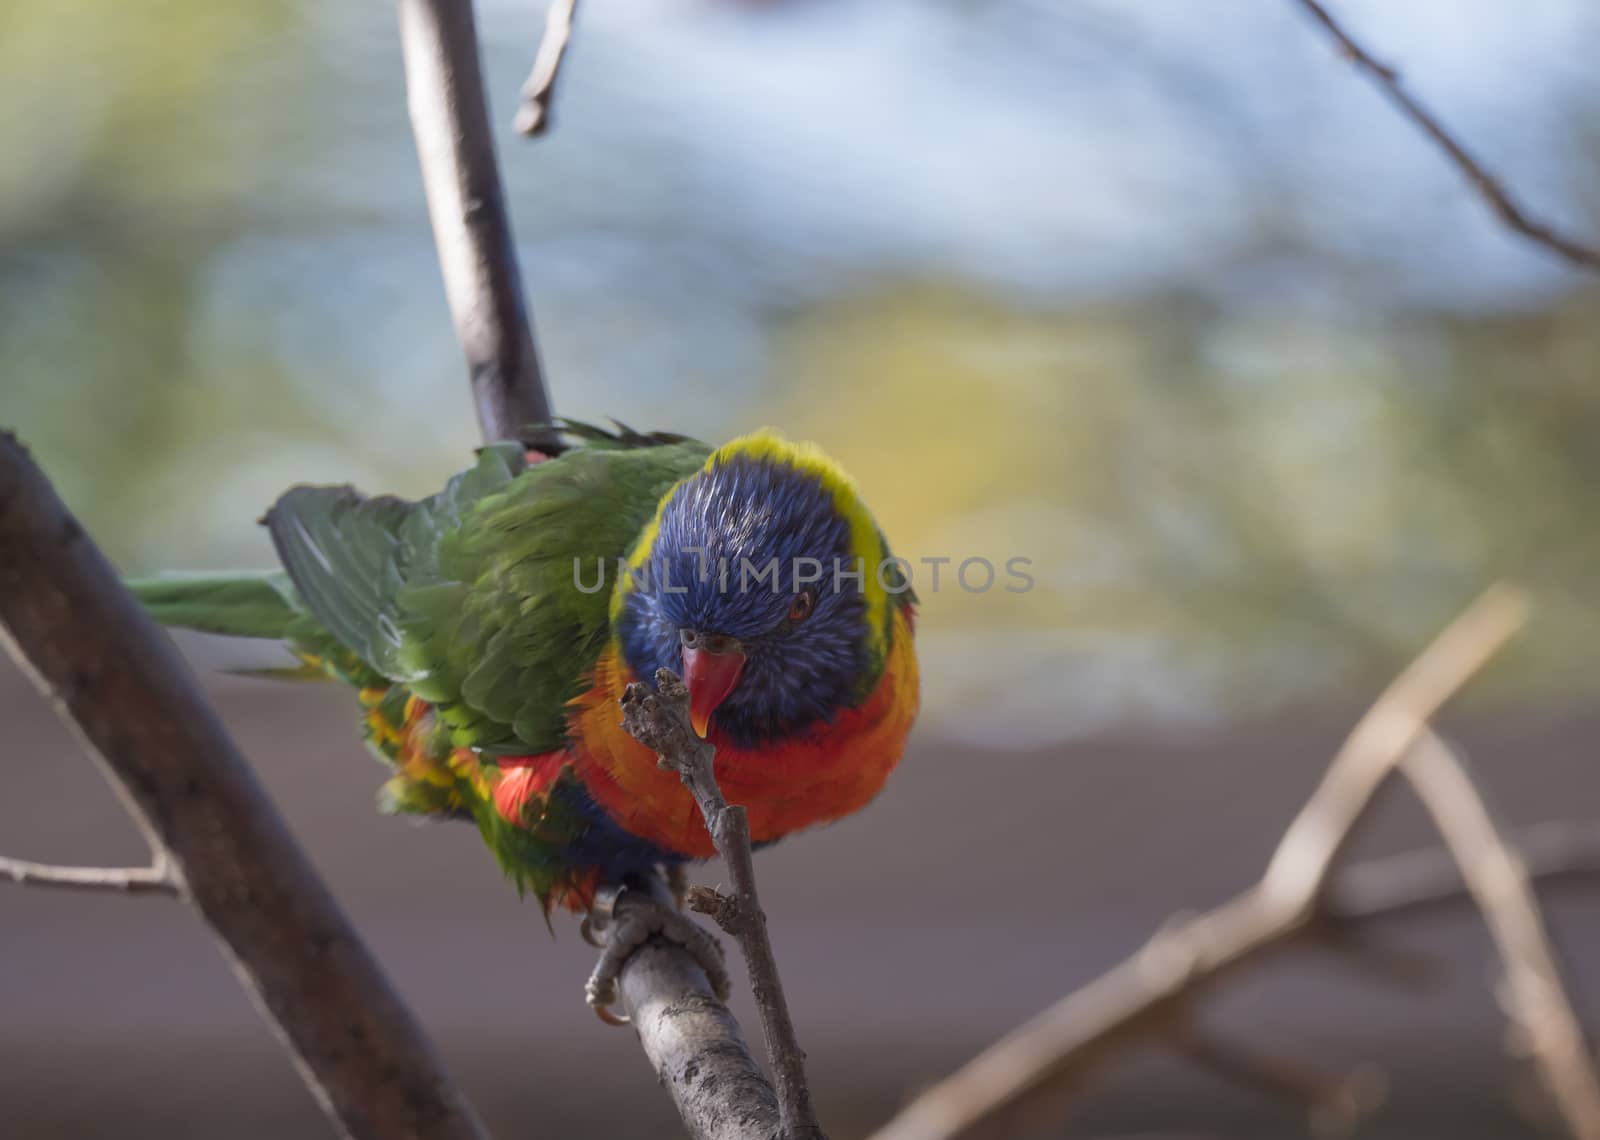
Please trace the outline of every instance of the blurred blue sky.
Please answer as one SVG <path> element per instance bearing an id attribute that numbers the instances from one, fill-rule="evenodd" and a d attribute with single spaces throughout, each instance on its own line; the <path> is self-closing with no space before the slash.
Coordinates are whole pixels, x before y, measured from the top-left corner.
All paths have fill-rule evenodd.
<path id="1" fill-rule="evenodd" d="M 777 5 L 631 0 L 586 4 L 559 94 L 555 134 L 530 144 L 503 130 L 500 140 L 525 269 L 561 407 L 581 416 L 632 408 L 642 421 L 663 412 L 661 374 L 693 378 L 734 424 L 761 402 L 749 378 L 763 371 L 772 317 L 878 276 L 948 276 L 1054 303 L 1181 286 L 1206 288 L 1237 304 L 1367 309 L 1400 303 L 1478 308 L 1533 303 L 1573 284 L 1570 271 L 1498 226 L 1460 177 L 1346 64 L 1290 0 L 968 4 L 950 0 L 808 0 Z M 432 392 L 456 362 L 436 275 L 406 128 L 394 21 L 386 5 L 323 5 L 265 57 L 240 59 L 239 115 L 290 92 L 305 101 L 305 116 L 250 141 L 280 156 L 250 193 L 249 223 L 213 271 L 215 319 L 248 320 L 314 377 L 325 353 L 383 371 L 397 400 Z M 1588 221 L 1576 192 L 1593 170 L 1563 161 L 1599 98 L 1580 43 L 1600 22 L 1583 1 L 1348 0 L 1337 7 L 1540 213 L 1582 233 Z M 543 21 L 538 5 L 492 0 L 480 13 L 496 124 L 504 128 Z"/>

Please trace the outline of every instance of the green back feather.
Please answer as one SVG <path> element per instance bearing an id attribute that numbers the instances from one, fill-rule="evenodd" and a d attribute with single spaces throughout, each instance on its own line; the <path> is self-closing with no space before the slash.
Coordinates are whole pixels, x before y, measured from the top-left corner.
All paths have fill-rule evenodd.
<path id="1" fill-rule="evenodd" d="M 621 446 L 582 447 L 528 468 L 515 444 L 484 448 L 477 465 L 453 479 L 443 492 L 419 503 L 363 498 L 349 488 L 295 487 L 268 512 L 267 523 L 299 598 L 327 630 L 369 667 L 435 705 L 457 744 L 495 754 L 524 754 L 557 749 L 565 739 L 565 705 L 579 693 L 608 636 L 608 591 L 585 594 L 574 585 L 575 560 L 592 576 L 596 557 L 605 560 L 609 582 L 616 559 L 626 554 L 669 487 L 702 465 L 709 449 L 695 442 Z"/>

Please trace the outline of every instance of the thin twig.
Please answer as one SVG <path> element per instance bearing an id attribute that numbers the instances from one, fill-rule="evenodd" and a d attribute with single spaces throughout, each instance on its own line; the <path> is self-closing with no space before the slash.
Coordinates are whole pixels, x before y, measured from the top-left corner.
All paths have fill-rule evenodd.
<path id="1" fill-rule="evenodd" d="M 801 1050 L 792 1023 L 755 882 L 751 842 L 745 808 L 727 803 L 714 776 L 714 747 L 694 734 L 688 720 L 688 688 L 670 670 L 657 670 L 655 691 L 642 682 L 629 685 L 621 702 L 626 730 L 657 753 L 663 766 L 676 771 L 698 805 L 718 853 L 726 864 L 734 893 L 718 896 L 710 909 L 718 923 L 740 943 L 747 965 L 766 1040 L 784 1135 L 789 1140 L 822 1140 L 823 1134 L 815 1116 Z"/>
<path id="2" fill-rule="evenodd" d="M 522 88 L 520 105 L 513 126 L 519 133 L 530 137 L 543 134 L 548 130 L 551 116 L 551 102 L 562 63 L 571 37 L 578 0 L 550 0 L 545 29 L 528 79 Z"/>
<path id="3" fill-rule="evenodd" d="M 398 0 L 408 103 L 434 235 L 455 330 L 466 355 L 479 420 L 485 440 L 517 439 L 549 451 L 560 443 L 548 428 L 552 413 L 526 306 L 482 84 L 472 0 Z"/>
<path id="4" fill-rule="evenodd" d="M 153 850 L 166 852 L 193 903 L 223 944 L 241 980 L 283 1040 L 311 1091 L 346 1136 L 370 1140 L 403 1136 L 431 1140 L 482 1140 L 483 1131 L 410 1014 L 297 845 L 165 634 L 142 611 L 13 435 L 0 432 L 0 624 L 19 663 L 100 761 Z"/>
<path id="5" fill-rule="evenodd" d="M 1327 919 L 1346 924 L 1413 916 L 1416 912 L 1459 903 L 1466 891 L 1460 866 L 1448 848 L 1431 847 L 1366 861 L 1339 871 L 1324 900 Z M 1550 821 L 1513 832 L 1509 842 L 1531 877 L 1545 884 L 1571 879 L 1600 878 L 1600 821 Z"/>
<path id="6" fill-rule="evenodd" d="M 1383 782 L 1427 730 L 1427 720 L 1499 650 L 1525 619 L 1526 604 L 1519 592 L 1503 586 L 1492 588 L 1462 614 L 1388 687 L 1354 729 L 1309 800 L 1287 830 L 1261 882 L 1210 912 L 1168 925 L 1133 956 L 1023 1024 L 916 1099 L 876 1134 L 875 1140 L 961 1140 L 1008 1135 L 1025 1122 L 1049 1115 L 1082 1079 L 1143 1035 L 1170 1028 L 1194 999 L 1247 962 L 1298 937 L 1315 923 L 1332 865 Z"/>
<path id="7" fill-rule="evenodd" d="M 1360 1066 L 1339 1075 L 1328 1075 L 1305 1064 L 1277 1054 L 1250 1049 L 1192 1025 L 1178 1023 L 1167 1035 L 1166 1044 L 1187 1060 L 1223 1078 L 1254 1088 L 1272 1097 L 1301 1105 L 1307 1111 L 1313 1131 L 1319 1135 L 1346 1135 L 1381 1105 L 1386 1093 L 1386 1082 L 1381 1072 L 1370 1066 Z"/>
<path id="8" fill-rule="evenodd" d="M 1552 226 L 1530 216 L 1505 187 L 1436 116 L 1407 91 L 1396 69 L 1377 60 L 1367 49 L 1360 45 L 1319 0 L 1293 0 L 1332 37 L 1343 56 L 1373 80 L 1393 105 L 1439 147 L 1507 227 L 1578 266 L 1600 271 L 1600 249 L 1562 234 Z"/>
<path id="9" fill-rule="evenodd" d="M 1439 982 L 1443 969 L 1434 958 L 1419 951 L 1378 944 L 1367 940 L 1373 925 L 1458 905 L 1470 898 L 1460 867 L 1448 847 L 1435 846 L 1370 860 L 1336 871 L 1314 924 L 1305 934 L 1320 947 L 1335 951 L 1370 977 L 1418 991 Z M 1546 888 L 1565 882 L 1600 879 L 1600 821 L 1549 821 L 1513 832 L 1508 842 L 1526 869 L 1529 879 Z"/>
<path id="10" fill-rule="evenodd" d="M 1600 1140 L 1600 1081 L 1529 880 L 1527 868 L 1505 839 L 1459 758 L 1431 731 L 1405 756 L 1400 769 L 1426 809 L 1460 869 L 1465 885 L 1483 916 L 1506 972 L 1505 1004 L 1552 1099 L 1576 1140 Z"/>
<path id="11" fill-rule="evenodd" d="M 134 868 L 115 868 L 45 864 L 0 856 L 0 880 L 8 880 L 18 885 L 90 892 L 131 895 L 150 894 L 182 898 L 184 891 L 168 860 L 159 859 L 150 866 Z"/>

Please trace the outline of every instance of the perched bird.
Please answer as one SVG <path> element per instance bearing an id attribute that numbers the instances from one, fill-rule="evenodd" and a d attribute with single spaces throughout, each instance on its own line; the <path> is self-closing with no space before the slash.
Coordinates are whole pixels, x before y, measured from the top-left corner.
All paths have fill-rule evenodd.
<path id="1" fill-rule="evenodd" d="M 693 728 L 715 746 L 714 772 L 729 802 L 744 805 L 757 844 L 857 811 L 876 795 L 902 753 L 919 702 L 911 585 L 847 474 L 818 449 L 763 430 L 714 449 L 682 437 L 568 425 L 572 447 L 552 458 L 511 443 L 493 444 L 439 493 L 418 502 L 362 495 L 348 487 L 294 487 L 264 516 L 284 572 L 150 578 L 130 584 L 149 610 L 168 626 L 280 640 L 302 660 L 294 675 L 331 675 L 357 688 L 371 749 L 395 770 L 379 794 L 384 811 L 473 819 L 509 877 L 544 906 L 586 910 L 601 888 L 715 854 L 698 809 L 677 776 L 621 727 L 620 697 L 628 684 L 669 668 L 686 680 Z"/>

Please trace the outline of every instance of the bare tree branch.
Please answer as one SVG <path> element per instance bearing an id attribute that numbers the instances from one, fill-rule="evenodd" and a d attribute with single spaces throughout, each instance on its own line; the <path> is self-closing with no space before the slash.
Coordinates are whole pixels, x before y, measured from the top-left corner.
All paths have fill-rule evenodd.
<path id="1" fill-rule="evenodd" d="M 1374 82 L 1395 107 L 1437 145 L 1508 228 L 1581 268 L 1600 271 L 1600 247 L 1583 243 L 1530 216 L 1505 187 L 1434 114 L 1409 93 L 1396 69 L 1377 60 L 1368 50 L 1356 41 L 1320 0 L 1293 0 L 1317 22 L 1337 45 L 1342 55 Z"/>
<path id="2" fill-rule="evenodd" d="M 523 295 L 521 278 L 483 92 L 472 0 L 398 0 L 408 103 L 444 283 L 457 334 L 467 358 L 478 416 L 485 440 L 517 439 L 549 451 L 559 449 L 559 439 L 545 426 L 551 421 L 551 408 Z"/>
<path id="3" fill-rule="evenodd" d="M 185 889 L 165 857 L 158 858 L 151 866 L 136 868 L 114 868 L 52 865 L 0 856 L 0 879 L 6 879 L 18 885 L 126 895 L 152 894 L 182 898 Z"/>
<path id="4" fill-rule="evenodd" d="M 698 805 L 718 853 L 728 868 L 734 894 L 699 892 L 697 909 L 713 915 L 719 925 L 741 943 L 766 1038 L 784 1135 L 789 1140 L 822 1140 L 823 1134 L 815 1116 L 801 1049 L 792 1023 L 755 882 L 750 834 L 744 807 L 727 805 L 714 774 L 714 747 L 694 734 L 688 719 L 688 688 L 668 669 L 656 673 L 656 692 L 644 683 L 630 684 L 621 700 L 626 731 L 658 753 L 662 764 L 678 773 Z"/>
<path id="5" fill-rule="evenodd" d="M 1467 892 L 1460 867 L 1448 848 L 1432 847 L 1363 862 L 1339 871 L 1324 901 L 1326 917 L 1339 923 L 1353 923 L 1407 916 L 1440 906 L 1458 904 Z M 1569 879 L 1600 878 L 1600 821 L 1549 821 L 1514 832 L 1509 842 L 1532 877 L 1543 884 Z"/>
<path id="6" fill-rule="evenodd" d="M 1382 1073 L 1370 1066 L 1362 1066 L 1333 1077 L 1292 1059 L 1243 1047 L 1181 1021 L 1168 1033 L 1167 1044 L 1183 1058 L 1223 1078 L 1258 1090 L 1269 1096 L 1304 1106 L 1317 1135 L 1346 1135 L 1382 1104 L 1387 1089 Z"/>
<path id="7" fill-rule="evenodd" d="M 130 596 L 14 436 L 0 432 L 0 616 L 10 648 L 47 699 L 72 723 L 119 791 L 153 850 L 166 852 L 189 897 L 227 950 L 241 980 L 282 1038 L 311 1090 L 345 1135 L 366 1140 L 481 1140 L 483 1131 L 424 1036 L 297 845 L 166 637 Z"/>
<path id="8" fill-rule="evenodd" d="M 1137 1039 L 1172 1028 L 1198 997 L 1244 964 L 1304 934 L 1315 923 L 1333 865 L 1381 785 L 1428 730 L 1426 721 L 1498 651 L 1523 622 L 1527 604 L 1516 590 L 1495 586 L 1463 613 L 1390 685 L 1356 726 L 1305 806 L 1290 825 L 1260 882 L 1213 911 L 1168 925 L 1133 956 L 1028 1021 L 916 1099 L 877 1134 L 875 1140 L 965 1140 L 1006 1135 L 1025 1122 L 1050 1114 L 1082 1080 Z"/>
<path id="9" fill-rule="evenodd" d="M 548 131 L 555 85 L 570 40 L 578 0 L 550 0 L 545 29 L 530 75 L 521 92 L 521 101 L 514 123 L 515 130 L 526 136 L 538 136 Z"/>
<path id="10" fill-rule="evenodd" d="M 701 967 L 677 944 L 653 939 L 629 956 L 620 978 L 621 999 L 649 1060 L 695 1140 L 768 1140 L 781 1134 L 778 1104 L 773 1090 L 743 1042 L 737 1021 L 713 992 Z M 634 903 L 633 892 L 624 893 L 618 909 Z M 657 880 L 657 903 L 669 901 Z"/>
<path id="11" fill-rule="evenodd" d="M 1506 1010 L 1523 1036 L 1545 1086 L 1571 1134 L 1579 1140 L 1600 1140 L 1600 1078 L 1565 984 L 1523 861 L 1509 846 L 1458 757 L 1431 731 L 1403 759 L 1401 770 L 1426 809 L 1460 868 L 1466 887 L 1483 916 L 1506 972 Z"/>
<path id="12" fill-rule="evenodd" d="M 1354 954 L 1356 961 L 1383 979 L 1410 986 L 1437 980 L 1438 967 L 1415 953 L 1347 941 L 1360 924 L 1415 916 L 1420 912 L 1473 899 L 1450 848 L 1431 847 L 1367 861 L 1337 872 L 1317 922 L 1304 933 L 1317 944 Z M 1244 1048 L 1178 1020 L 1165 1034 L 1164 1042 L 1182 1056 L 1221 1077 L 1305 1105 L 1315 1133 L 1345 1135 L 1381 1103 L 1386 1082 L 1379 1071 L 1364 1065 L 1338 1077 L 1320 1073 L 1301 1063 Z M 1555 820 L 1518 831 L 1503 841 L 1505 849 L 1522 865 L 1528 881 L 1546 884 L 1567 880 L 1600 878 L 1600 822 Z M 1430 798 L 1435 805 L 1446 800 L 1437 790 Z M 1409 773 L 1412 752 L 1402 770 Z M 1559 1055 L 1573 1059 L 1571 1049 Z"/>

